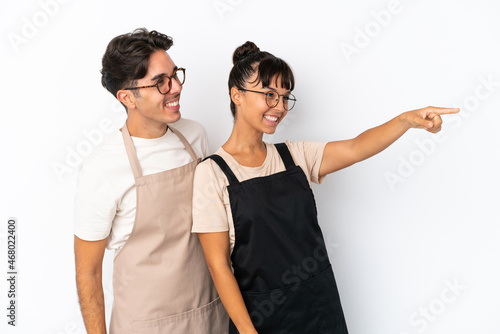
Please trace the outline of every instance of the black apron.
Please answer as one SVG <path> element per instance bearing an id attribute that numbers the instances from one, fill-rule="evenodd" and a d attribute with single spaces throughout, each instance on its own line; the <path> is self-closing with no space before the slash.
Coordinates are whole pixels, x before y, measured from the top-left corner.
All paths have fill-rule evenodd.
<path id="1" fill-rule="evenodd" d="M 319 334 L 323 333 L 336 334 L 348 333 L 332 268 L 328 256 L 322 233 L 318 224 L 315 200 L 306 176 L 300 167 L 296 166 L 285 143 L 275 145 L 287 170 L 268 176 L 255 178 L 239 182 L 222 157 L 215 155 L 208 157 L 214 160 L 225 174 L 229 182 L 228 190 L 235 231 L 235 244 L 231 257 L 234 273 L 252 321 L 259 334 Z M 239 333 L 231 320 L 228 330 L 230 334 Z"/>

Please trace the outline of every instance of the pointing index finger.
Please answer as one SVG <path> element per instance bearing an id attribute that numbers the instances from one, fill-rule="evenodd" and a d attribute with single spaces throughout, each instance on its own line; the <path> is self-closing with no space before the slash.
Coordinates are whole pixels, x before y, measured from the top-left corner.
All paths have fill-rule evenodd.
<path id="1" fill-rule="evenodd" d="M 460 108 L 446 108 L 436 107 L 432 107 L 431 112 L 437 115 L 451 114 L 458 113 L 460 110 Z"/>

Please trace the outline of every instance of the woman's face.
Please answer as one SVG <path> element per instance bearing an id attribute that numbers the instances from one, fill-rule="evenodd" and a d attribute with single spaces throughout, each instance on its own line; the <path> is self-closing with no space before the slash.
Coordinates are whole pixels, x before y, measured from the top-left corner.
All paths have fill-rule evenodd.
<path id="1" fill-rule="evenodd" d="M 240 103 L 237 107 L 235 125 L 242 127 L 246 127 L 250 130 L 262 133 L 271 134 L 275 132 L 278 125 L 287 113 L 283 106 L 283 99 L 280 95 L 278 105 L 272 108 L 266 103 L 266 95 L 261 93 L 267 93 L 273 91 L 281 95 L 285 95 L 290 94 L 290 91 L 281 87 L 281 78 L 271 80 L 269 87 L 263 87 L 261 81 L 256 85 L 252 83 L 258 77 L 256 72 L 248 81 L 245 88 L 254 92 L 238 90 Z"/>

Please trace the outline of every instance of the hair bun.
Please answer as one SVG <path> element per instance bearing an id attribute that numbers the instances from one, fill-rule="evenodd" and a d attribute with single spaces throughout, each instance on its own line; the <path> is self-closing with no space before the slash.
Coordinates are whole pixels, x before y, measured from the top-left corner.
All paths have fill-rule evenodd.
<path id="1" fill-rule="evenodd" d="M 247 41 L 247 42 L 240 46 L 234 51 L 233 56 L 233 65 L 240 61 L 244 58 L 255 52 L 259 52 L 260 50 L 253 42 L 249 41 Z"/>

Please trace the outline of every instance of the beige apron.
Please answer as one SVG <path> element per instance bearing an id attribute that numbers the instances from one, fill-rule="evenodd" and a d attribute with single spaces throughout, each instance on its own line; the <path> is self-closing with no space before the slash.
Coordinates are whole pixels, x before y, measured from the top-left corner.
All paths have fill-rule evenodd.
<path id="1" fill-rule="evenodd" d="M 219 298 L 207 267 L 199 240 L 191 231 L 192 218 L 191 213 L 193 179 L 195 169 L 200 160 L 185 138 L 169 125 L 167 129 L 177 135 L 193 159 L 191 163 L 180 167 L 154 174 L 143 176 L 134 146 L 126 125 L 122 129 L 126 150 L 134 174 L 137 196 L 136 217 L 131 235 L 114 260 L 113 284 L 114 292 L 114 303 L 111 317 L 110 334 L 183 334 L 187 333 L 204 334 L 220 334 L 228 332 L 228 316 Z"/>

